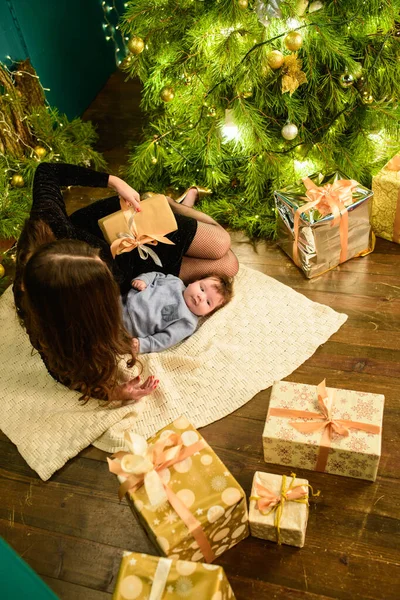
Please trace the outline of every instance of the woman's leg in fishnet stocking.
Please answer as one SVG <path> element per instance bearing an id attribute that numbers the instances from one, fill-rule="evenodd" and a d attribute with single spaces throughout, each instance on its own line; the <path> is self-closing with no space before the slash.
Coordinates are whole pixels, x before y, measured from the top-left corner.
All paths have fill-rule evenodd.
<path id="1" fill-rule="evenodd" d="M 168 198 L 171 207 L 174 212 L 194 218 L 198 221 L 198 225 L 196 234 L 186 254 L 183 258 L 180 273 L 180 278 L 186 283 L 205 276 L 211 273 L 230 276 L 236 276 L 238 269 L 238 262 L 236 257 L 230 248 L 230 237 L 228 232 L 209 216 L 185 205 L 179 204 Z"/>

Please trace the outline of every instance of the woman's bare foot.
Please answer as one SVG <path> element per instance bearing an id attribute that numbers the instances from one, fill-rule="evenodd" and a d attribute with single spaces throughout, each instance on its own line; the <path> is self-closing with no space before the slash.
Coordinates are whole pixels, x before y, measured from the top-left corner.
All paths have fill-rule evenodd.
<path id="1" fill-rule="evenodd" d="M 191 188 L 190 188 L 181 204 L 188 207 L 192 208 L 195 204 L 198 198 L 198 193 L 197 189 L 195 187 Z"/>

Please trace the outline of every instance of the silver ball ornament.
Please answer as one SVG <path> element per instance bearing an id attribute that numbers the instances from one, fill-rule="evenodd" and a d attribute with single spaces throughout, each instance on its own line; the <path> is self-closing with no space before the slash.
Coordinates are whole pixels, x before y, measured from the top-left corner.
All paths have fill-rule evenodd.
<path id="1" fill-rule="evenodd" d="M 296 125 L 292 123 L 288 123 L 282 128 L 281 133 L 282 137 L 287 140 L 291 140 L 295 139 L 298 134 L 298 129 Z"/>
<path id="2" fill-rule="evenodd" d="M 347 73 L 347 72 L 340 75 L 339 82 L 342 88 L 346 88 L 351 87 L 354 83 L 355 79 L 353 75 L 350 73 Z"/>

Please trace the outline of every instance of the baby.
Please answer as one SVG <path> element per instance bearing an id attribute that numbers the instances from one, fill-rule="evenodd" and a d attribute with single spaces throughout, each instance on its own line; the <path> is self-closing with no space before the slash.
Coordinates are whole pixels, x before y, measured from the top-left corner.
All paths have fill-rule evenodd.
<path id="1" fill-rule="evenodd" d="M 161 351 L 174 345 L 191 335 L 196 329 L 199 318 L 211 314 L 225 305 L 230 301 L 233 295 L 233 284 L 231 278 L 211 274 L 203 279 L 195 281 L 186 287 L 178 277 L 157 272 L 150 272 L 141 275 L 132 281 L 132 289 L 122 299 L 124 325 L 127 330 L 134 338 L 134 348 L 136 352 L 147 353 Z"/>

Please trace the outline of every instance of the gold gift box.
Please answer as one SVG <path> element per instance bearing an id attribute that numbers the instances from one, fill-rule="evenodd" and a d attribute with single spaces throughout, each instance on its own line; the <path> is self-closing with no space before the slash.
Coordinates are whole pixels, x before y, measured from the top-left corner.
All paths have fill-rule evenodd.
<path id="1" fill-rule="evenodd" d="M 374 232 L 377 236 L 400 244 L 400 170 L 390 170 L 385 167 L 372 179 L 372 188 L 374 195 L 372 205 L 371 224 Z M 400 161 L 400 154 L 394 158 Z"/>
<path id="2" fill-rule="evenodd" d="M 315 207 L 301 214 L 299 225 L 298 252 L 299 266 L 307 278 L 313 278 L 339 265 L 340 259 L 341 245 L 339 223 L 332 226 L 333 217 L 331 214 L 324 216 Z M 370 253 L 373 248 L 370 219 L 372 191 L 359 184 L 352 192 L 352 202 L 347 205 L 348 213 L 348 248 L 346 260 Z M 306 188 L 302 180 L 274 192 L 277 217 L 277 243 L 293 261 L 294 233 L 294 216 L 298 208 L 310 201 L 306 196 Z M 325 176 L 320 173 L 311 175 L 310 179 L 319 187 L 341 180 L 348 180 L 348 177 L 337 171 L 329 175 Z"/>
<path id="3" fill-rule="evenodd" d="M 275 511 L 269 510 L 261 512 L 257 506 L 257 500 L 251 499 L 257 496 L 256 483 L 266 488 L 277 496 L 280 496 L 282 485 L 282 476 L 274 474 L 266 473 L 257 471 L 254 475 L 249 510 L 249 519 L 251 535 L 266 540 L 281 543 L 298 547 L 303 547 L 305 542 L 305 537 L 309 511 L 307 502 L 286 501 L 284 504 L 279 524 L 279 538 L 275 522 L 276 516 Z M 308 480 L 305 479 L 295 478 L 293 482 L 293 486 L 308 486 Z M 307 500 L 308 498 L 308 487 L 306 487 L 307 491 Z M 263 514 L 265 512 L 269 514 Z"/>
<path id="4" fill-rule="evenodd" d="M 151 237 L 156 236 L 163 236 L 176 230 L 177 226 L 176 220 L 168 201 L 164 195 L 156 194 L 140 202 L 141 212 L 135 212 L 132 208 L 126 211 L 120 210 L 99 220 L 98 223 L 106 240 L 110 244 L 116 240 L 121 233 L 129 233 L 128 221 L 133 215 L 138 237 L 145 236 Z"/>
<path id="5" fill-rule="evenodd" d="M 124 552 L 118 575 L 117 583 L 113 595 L 113 600 L 147 600 L 151 597 L 155 600 L 160 600 L 170 598 L 184 598 L 188 600 L 234 600 L 235 596 L 223 569 L 219 566 L 181 560 L 174 560 L 131 552 Z"/>
<path id="6" fill-rule="evenodd" d="M 247 503 L 244 491 L 225 466 L 195 428 L 182 416 L 162 429 L 146 441 L 151 446 L 172 434 L 179 434 L 185 448 L 200 441 L 204 442 L 204 448 L 194 454 L 170 467 L 159 472 L 160 478 L 173 492 L 199 522 L 215 556 L 219 556 L 249 535 Z M 200 561 L 205 559 L 197 543 L 183 521 L 168 501 L 159 506 L 152 506 L 143 484 L 137 491 L 130 490 L 126 496 L 134 512 L 145 529 L 149 537 L 162 555 L 183 560 Z M 127 479 L 123 476 L 117 476 L 122 484 Z"/>

